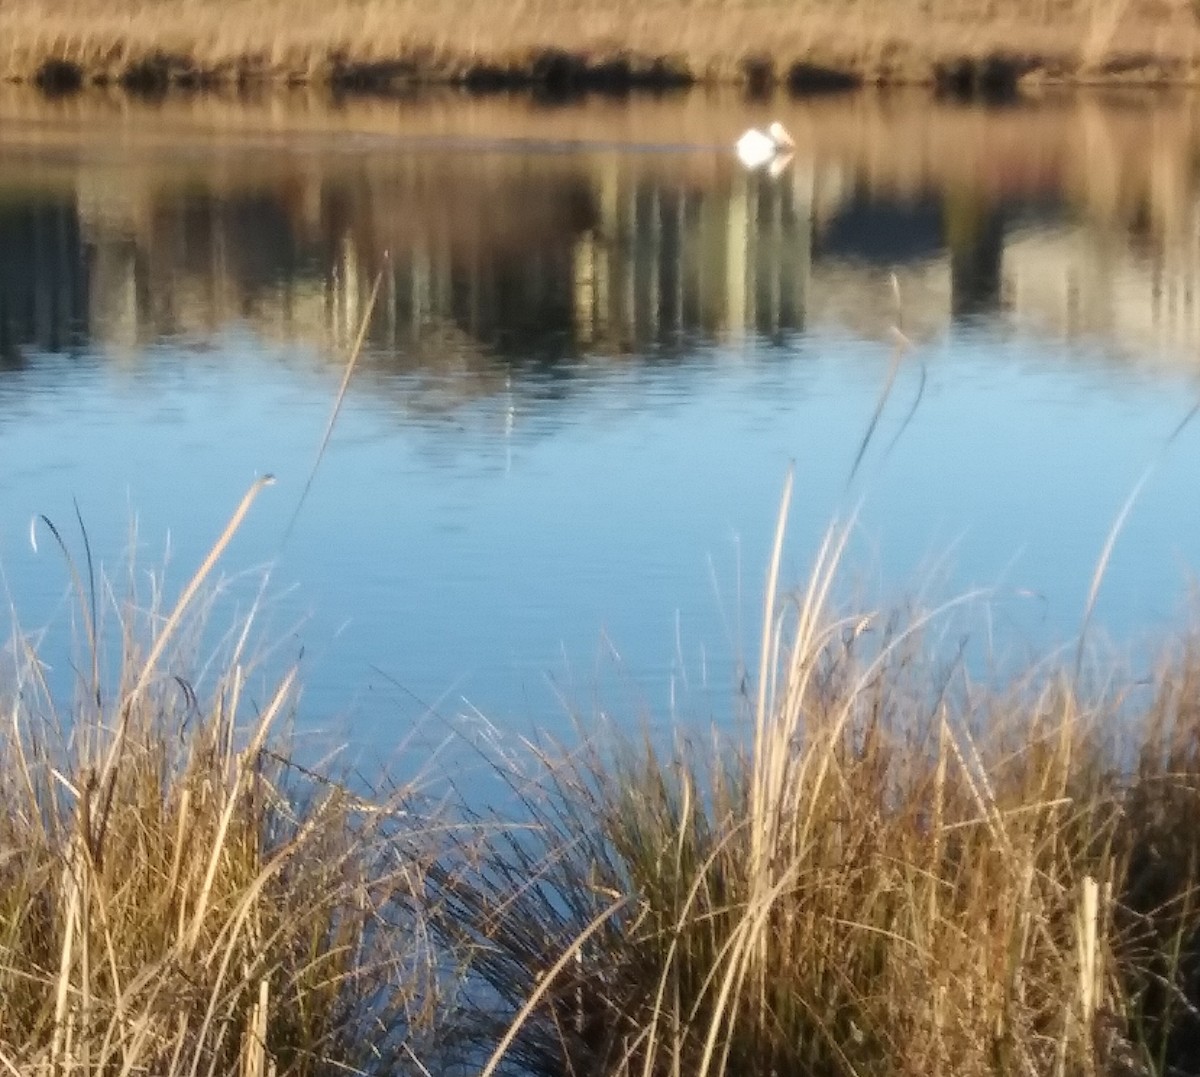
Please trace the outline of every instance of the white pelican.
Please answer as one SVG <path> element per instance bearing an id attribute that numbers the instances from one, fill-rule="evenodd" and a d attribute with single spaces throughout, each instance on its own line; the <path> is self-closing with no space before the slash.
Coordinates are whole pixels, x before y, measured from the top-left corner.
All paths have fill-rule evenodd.
<path id="1" fill-rule="evenodd" d="M 757 129 L 750 129 L 739 138 L 736 144 L 737 156 L 744 166 L 750 169 L 756 169 L 773 161 L 782 152 L 796 147 L 794 141 L 780 122 L 776 121 L 771 123 L 765 132 Z"/>

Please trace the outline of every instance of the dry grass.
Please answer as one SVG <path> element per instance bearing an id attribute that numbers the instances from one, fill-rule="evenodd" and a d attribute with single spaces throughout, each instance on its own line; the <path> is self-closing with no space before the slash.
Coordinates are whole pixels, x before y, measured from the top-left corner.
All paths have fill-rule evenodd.
<path id="1" fill-rule="evenodd" d="M 172 610 L 119 603 L 119 655 L 109 655 L 95 627 L 104 617 L 106 586 L 79 584 L 86 649 L 77 699 L 67 720 L 56 716 L 35 650 L 18 634 L 0 737 L 0 1072 L 23 1075 L 92 1074 L 318 1074 L 410 1069 L 438 980 L 409 899 L 421 877 L 416 828 L 405 813 L 412 792 L 372 798 L 286 760 L 282 724 L 292 703 L 293 673 L 262 699 L 249 686 L 256 682 L 244 632 L 234 638 L 225 671 L 206 688 L 192 683 L 202 585 L 253 496 L 254 490 Z"/>
<path id="2" fill-rule="evenodd" d="M 434 1041 L 468 1072 L 613 1077 L 736 1074 L 1182 1075 L 1195 1072 L 1200 1040 L 1200 649 L 1189 644 L 1144 685 L 1109 676 L 1089 692 L 1074 671 L 1039 666 L 1004 690 L 977 686 L 960 663 L 932 665 L 923 637 L 933 615 L 835 617 L 830 602 L 844 536 L 832 532 L 802 593 L 776 601 L 785 501 L 764 609 L 762 662 L 743 726 L 700 740 L 589 743 L 572 755 L 534 751 L 527 766 L 506 759 L 500 770 L 525 806 L 518 822 L 473 818 L 436 830 L 411 822 L 412 791 L 378 800 L 287 762 L 277 728 L 290 703 L 291 675 L 262 701 L 253 723 L 238 722 L 251 703 L 244 633 L 204 698 L 182 673 L 194 661 L 197 596 L 256 491 L 251 493 L 173 608 L 122 606 L 118 683 L 109 685 L 87 565 L 77 573 L 86 650 L 70 723 L 55 720 L 37 654 L 19 636 L 0 746 L 0 1070 L 15 1075 L 425 1073 Z M 445 996 L 448 973 L 464 967 L 472 987 Z"/>
<path id="3" fill-rule="evenodd" d="M 750 736 L 660 745 L 619 740 L 572 755 L 544 753 L 521 792 L 532 826 L 488 831 L 437 866 L 432 878 L 446 905 L 435 920 L 456 947 L 475 948 L 474 970 L 490 1002 L 462 1020 L 500 1068 L 541 1075 L 895 1074 L 1176 1075 L 1198 1072 L 1200 977 L 1200 652 L 1192 645 L 1162 667 L 1151 686 L 1085 693 L 1071 674 L 1038 669 L 1005 691 L 979 689 L 957 664 L 937 669 L 922 655 L 923 618 L 833 617 L 826 606 L 840 549 L 832 538 L 806 591 L 768 610 L 758 699 L 749 707 Z"/>
<path id="4" fill-rule="evenodd" d="M 761 80 L 773 76 L 806 79 L 832 74 L 865 80 L 924 81 L 964 58 L 1001 58 L 1054 77 L 1192 78 L 1197 18 L 1192 0 L 896 0 L 892 2 L 807 0 L 799 5 L 781 0 L 661 0 L 588 6 L 573 0 L 529 0 L 500 6 L 489 0 L 458 0 L 448 8 L 404 0 L 340 0 L 332 4 L 303 0 L 161 0 L 102 3 L 97 0 L 20 0 L 0 8 L 0 77 L 57 81 L 122 80 L 153 87 L 172 81 L 261 79 L 383 83 L 411 81 L 531 79 L 565 85 L 575 81 Z"/>

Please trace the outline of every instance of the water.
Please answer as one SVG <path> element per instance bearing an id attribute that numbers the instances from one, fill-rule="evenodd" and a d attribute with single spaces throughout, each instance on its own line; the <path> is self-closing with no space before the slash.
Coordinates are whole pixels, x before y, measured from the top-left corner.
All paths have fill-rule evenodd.
<path id="1" fill-rule="evenodd" d="M 1096 615 L 1100 628 L 1131 647 L 1180 621 L 1200 551 L 1200 422 L 1165 443 L 1200 395 L 1196 351 L 1200 338 L 1200 111 L 1194 98 L 1072 97 L 989 111 L 894 95 L 761 104 L 707 95 L 560 104 L 442 95 L 333 105 L 301 94 L 244 101 L 189 97 L 154 103 L 88 96 L 50 102 L 11 89 L 0 94 L 0 567 L 23 625 L 69 625 L 66 570 L 44 533 L 34 553 L 28 524 L 40 512 L 72 534 L 76 502 L 98 556 L 119 568 L 133 543 L 143 570 L 167 560 L 168 591 L 178 590 L 257 475 L 275 474 L 225 558 L 237 602 L 253 597 L 256 565 L 274 564 L 264 632 L 282 663 L 303 654 L 303 721 L 373 744 L 393 744 L 425 710 L 509 728 L 564 727 L 568 711 L 705 718 L 727 714 L 740 656 L 753 660 L 761 587 L 783 478 L 794 461 L 796 492 L 783 576 L 799 583 L 828 522 L 858 509 L 845 590 L 877 603 L 920 590 L 932 601 L 984 587 L 966 623 L 986 646 L 1022 655 L 1069 639 L 1078 629 L 1093 570 L 1127 495 L 1156 463 L 1116 547 Z M 780 177 L 744 174 L 727 148 L 738 131 L 778 114 L 800 147 Z M 311 490 L 293 521 L 375 280 L 380 282 L 364 348 Z M 894 325 L 909 339 L 869 451 L 852 483 L 850 469 L 897 355 Z"/>

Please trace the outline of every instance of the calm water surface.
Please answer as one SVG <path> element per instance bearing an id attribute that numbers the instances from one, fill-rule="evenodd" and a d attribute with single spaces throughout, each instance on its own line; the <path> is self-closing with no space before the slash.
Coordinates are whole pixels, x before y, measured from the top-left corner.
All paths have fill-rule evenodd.
<path id="1" fill-rule="evenodd" d="M 0 564 L 11 601 L 26 628 L 69 624 L 66 569 L 45 541 L 30 549 L 29 520 L 41 512 L 69 531 L 76 501 L 101 560 L 119 567 L 137 521 L 137 559 L 144 569 L 168 560 L 168 588 L 180 586 L 256 475 L 275 474 L 225 561 L 242 602 L 254 593 L 254 567 L 274 563 L 265 630 L 283 660 L 304 652 L 304 722 L 348 726 L 364 743 L 389 742 L 428 705 L 448 716 L 481 712 L 502 728 L 561 723 L 565 706 L 710 717 L 727 711 L 739 653 L 751 656 L 774 513 L 789 461 L 798 480 L 784 575 L 799 581 L 829 520 L 861 506 L 845 580 L 872 601 L 990 589 L 969 619 L 976 637 L 1018 652 L 1070 639 L 1078 627 L 1092 570 L 1123 501 L 1200 395 L 1200 111 L 1195 100 L 1067 98 L 990 112 L 897 96 L 754 105 L 709 95 L 545 107 L 524 99 L 427 98 L 334 107 L 303 95 L 246 102 L 183 98 L 154 105 L 89 96 L 51 103 L 8 90 L 0 95 Z M 1186 428 L 1160 458 L 1118 543 L 1097 616 L 1106 632 L 1131 645 L 1180 620 L 1200 553 L 1200 422 Z M 800 147 L 780 176 L 745 174 L 726 147 L 741 129 L 778 114 Z M 363 353 L 310 493 L 288 533 L 376 279 Z M 895 359 L 894 326 L 910 339 L 870 449 L 853 483 L 850 468 Z"/>

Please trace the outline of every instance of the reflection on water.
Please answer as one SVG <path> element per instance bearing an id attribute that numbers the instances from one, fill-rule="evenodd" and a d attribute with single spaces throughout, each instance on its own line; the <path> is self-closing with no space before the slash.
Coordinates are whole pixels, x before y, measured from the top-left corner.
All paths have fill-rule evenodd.
<path id="1" fill-rule="evenodd" d="M 401 403 L 406 415 L 455 414 L 471 401 L 494 401 L 505 431 L 539 416 L 571 428 L 563 403 L 574 382 L 594 386 L 597 372 L 667 369 L 774 353 L 781 361 L 858 340 L 862 357 L 900 324 L 925 362 L 955 351 L 932 343 L 970 332 L 1016 361 L 1070 359 L 1058 342 L 1170 378 L 1186 377 L 1200 341 L 1196 291 L 1200 269 L 1200 111 L 1192 98 L 1155 103 L 1074 98 L 989 113 L 894 96 L 779 105 L 799 147 L 780 177 L 741 172 L 728 147 L 730 135 L 758 117 L 741 102 L 695 94 L 676 99 L 539 108 L 521 100 L 373 102 L 335 111 L 305 99 L 236 103 L 188 98 L 153 106 L 86 97 L 48 104 L 8 91 L 0 97 L 0 402 L 25 383 L 52 394 L 69 371 L 5 385 L 4 375 L 61 353 L 134 368 L 175 348 L 179 359 L 249 331 L 262 354 L 320 356 L 333 378 L 358 332 L 376 278 L 380 281 L 359 376 L 361 393 Z M 877 391 L 883 366 L 848 389 L 844 364 L 827 376 L 829 394 L 865 402 Z M 529 602 L 491 584 L 477 593 L 451 578 L 447 602 Z M 750 438 L 745 463 L 776 485 L 791 450 L 754 455 Z M 608 544 L 609 571 L 635 579 L 646 569 L 635 543 L 622 554 Z M 738 389 L 704 403 L 706 422 L 724 422 Z M 675 380 L 667 396 L 705 401 L 699 385 Z M 684 435 L 657 430 L 667 452 L 690 452 Z M 780 386 L 756 384 L 744 392 L 771 406 Z M 68 483 L 88 483 L 71 458 L 61 464 Z M 587 607 L 583 639 L 609 614 Z M 308 404 L 314 416 L 329 399 L 327 385 Z M 109 434 L 123 422 L 118 409 L 102 421 Z M 463 508 L 455 526 L 470 527 L 474 508 Z"/>
<path id="2" fill-rule="evenodd" d="M 455 104 L 489 140 L 454 139 L 442 105 L 414 105 L 390 133 L 377 105 L 345 116 L 344 131 L 234 132 L 221 138 L 219 103 L 210 142 L 164 142 L 172 108 L 112 114 L 96 101 L 58 117 L 20 97 L 0 105 L 4 134 L 0 177 L 1 339 L 10 363 L 23 345 L 58 351 L 84 343 L 119 355 L 166 336 L 206 334 L 237 319 L 270 337 L 342 348 L 354 334 L 376 273 L 384 271 L 383 295 L 370 325 L 370 350 L 381 365 L 419 366 L 452 354 L 458 362 L 688 351 L 697 339 L 728 339 L 750 330 L 770 336 L 818 325 L 877 335 L 897 318 L 890 273 L 896 274 L 904 322 L 928 334 L 968 316 L 998 316 L 1059 334 L 1098 334 L 1119 351 L 1196 346 L 1197 194 L 1200 117 L 1191 99 L 1146 109 L 1079 99 L 1004 112 L 925 107 L 902 97 L 789 107 L 800 150 L 782 178 L 742 173 L 722 143 L 742 113 L 721 102 L 697 125 L 691 104 L 639 104 L 643 122 L 619 124 L 630 106 L 595 106 L 592 124 L 497 101 Z M 176 105 L 194 123 L 198 102 Z M 74 123 L 91 137 L 66 142 Z M 144 123 L 160 137 L 137 138 Z M 416 138 L 423 117 L 433 133 Z"/>

